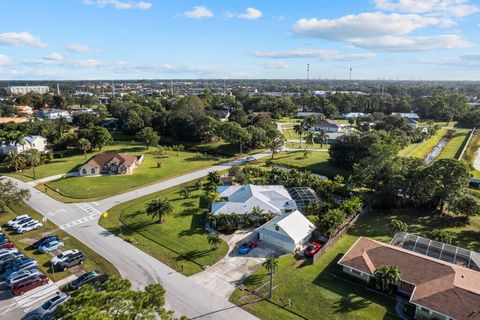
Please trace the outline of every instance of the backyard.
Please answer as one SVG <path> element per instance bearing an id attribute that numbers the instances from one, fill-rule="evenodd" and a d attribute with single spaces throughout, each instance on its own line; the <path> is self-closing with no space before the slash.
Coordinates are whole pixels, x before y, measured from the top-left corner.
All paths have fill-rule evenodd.
<path id="1" fill-rule="evenodd" d="M 342 175 L 347 176 L 351 174 L 347 171 L 342 169 L 335 166 L 329 162 L 329 153 L 325 151 L 312 151 L 304 158 L 304 151 L 296 151 L 294 152 L 283 152 L 278 154 L 273 161 L 273 163 L 282 166 L 286 166 L 292 168 L 306 170 L 310 171 L 317 174 L 324 175 L 328 177 L 333 177 L 337 175 Z"/>
<path id="2" fill-rule="evenodd" d="M 87 271 L 95 270 L 112 275 L 118 273 L 114 266 L 102 257 L 65 232 L 61 230 L 50 221 L 45 221 L 44 226 L 37 230 L 31 231 L 24 234 L 16 234 L 13 232 L 7 232 L 9 239 L 14 242 L 15 246 L 27 256 L 35 258 L 38 262 L 39 269 L 55 281 L 57 281 L 72 274 L 73 270 L 79 271 L 77 267 L 66 271 L 58 271 L 53 273 L 50 267 L 49 261 L 54 257 L 50 254 L 41 254 L 35 251 L 30 245 L 32 243 L 46 235 L 52 234 L 56 234 L 65 245 L 61 250 L 77 249 L 85 253 L 87 258 L 82 268 Z M 0 225 L 2 225 L 19 214 L 28 214 L 35 219 L 42 221 L 42 215 L 24 203 L 18 203 L 7 207 L 7 211 L 0 215 Z"/>
<path id="3" fill-rule="evenodd" d="M 217 250 L 212 250 L 207 240 L 208 233 L 205 229 L 206 215 L 206 209 L 200 208 L 200 197 L 205 191 L 190 189 L 190 196 L 186 199 L 179 194 L 181 186 L 177 187 L 130 201 L 119 205 L 109 210 L 109 217 L 100 219 L 100 225 L 117 235 L 131 242 L 147 253 L 185 275 L 191 275 L 201 271 L 203 266 L 212 265 L 225 255 L 228 249 L 227 245 L 223 240 Z M 174 209 L 173 214 L 165 216 L 165 222 L 160 224 L 145 213 L 145 207 L 152 199 L 169 199 Z"/>
<path id="4" fill-rule="evenodd" d="M 90 199 L 97 199 L 124 192 L 162 180 L 185 174 L 194 171 L 213 165 L 219 162 L 217 158 L 196 153 L 188 152 L 179 152 L 169 151 L 161 155 L 156 153 L 154 148 L 147 150 L 141 147 L 132 147 L 126 150 L 131 154 L 142 154 L 146 157 L 143 162 L 135 171 L 133 175 L 119 175 L 88 177 L 75 177 L 65 178 L 49 182 L 38 187 L 40 191 L 45 191 L 45 185 L 49 188 L 48 193 L 53 196 L 58 192 L 62 201 L 72 201 Z"/>
<path id="5" fill-rule="evenodd" d="M 279 260 L 279 267 L 274 282 L 273 304 L 266 300 L 255 302 L 258 298 L 238 288 L 230 299 L 262 319 L 301 319 L 297 315 L 284 310 L 289 310 L 308 319 L 397 319 L 394 310 L 395 301 L 390 297 L 368 290 L 342 273 L 341 269 L 336 263 L 340 258 L 351 246 L 359 236 L 367 236 L 380 241 L 389 242 L 393 234 L 390 224 L 390 219 L 395 217 L 409 224 L 409 232 L 422 234 L 435 228 L 451 231 L 454 239 L 453 244 L 477 251 L 480 251 L 480 217 L 472 218 L 469 224 L 465 224 L 463 219 L 446 216 L 435 216 L 430 213 L 413 210 L 402 210 L 388 213 L 370 212 L 364 217 L 322 257 L 313 265 L 309 263 L 296 262 L 292 255 L 283 256 Z M 268 283 L 268 276 L 264 268 L 260 268 L 243 283 L 250 290 L 254 290 L 258 293 L 263 294 L 267 293 L 268 285 L 261 286 Z"/>

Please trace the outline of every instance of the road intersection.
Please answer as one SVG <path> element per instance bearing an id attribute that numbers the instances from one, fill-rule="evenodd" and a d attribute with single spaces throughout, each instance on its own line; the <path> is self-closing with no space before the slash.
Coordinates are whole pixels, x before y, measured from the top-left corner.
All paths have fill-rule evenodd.
<path id="1" fill-rule="evenodd" d="M 31 198 L 26 202 L 45 217 L 111 262 L 119 271 L 122 277 L 129 279 L 134 287 L 141 288 L 152 283 L 159 283 L 163 285 L 166 291 L 166 306 L 178 315 L 184 315 L 191 319 L 209 319 L 242 320 L 257 319 L 255 317 L 216 293 L 179 273 L 132 245 L 124 241 L 98 225 L 98 220 L 103 212 L 116 205 L 142 196 L 174 187 L 178 185 L 204 177 L 211 171 L 220 171 L 225 170 L 236 164 L 243 164 L 246 160 L 242 158 L 173 178 L 141 188 L 95 202 L 67 204 L 53 199 L 30 184 L 11 178 L 19 187 L 30 190 Z M 264 152 L 254 155 L 256 159 L 268 156 L 270 152 Z"/>

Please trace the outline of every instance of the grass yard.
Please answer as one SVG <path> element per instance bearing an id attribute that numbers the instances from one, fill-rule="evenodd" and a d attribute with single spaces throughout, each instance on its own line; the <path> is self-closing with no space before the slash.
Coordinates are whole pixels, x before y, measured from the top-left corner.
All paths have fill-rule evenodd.
<path id="1" fill-rule="evenodd" d="M 444 216 L 437 216 L 413 210 L 395 210 L 385 213 L 374 211 L 369 213 L 359 221 L 348 234 L 343 237 L 320 259 L 313 265 L 306 263 L 298 264 L 291 255 L 284 256 L 279 259 L 280 265 L 274 280 L 274 287 L 273 302 L 308 319 L 397 319 L 394 310 L 395 301 L 391 298 L 369 290 L 356 284 L 358 282 L 349 282 L 350 278 L 344 274 L 336 263 L 341 257 L 353 244 L 359 236 L 368 236 L 380 241 L 389 242 L 393 234 L 390 225 L 390 219 L 395 217 L 407 223 L 410 232 L 422 234 L 437 227 L 452 232 L 454 239 L 454 244 L 477 251 L 480 251 L 480 217 L 474 217 L 468 225 L 460 218 Z M 275 319 L 299 319 L 301 318 L 265 300 L 258 302 L 251 302 L 257 299 L 244 291 L 236 290 L 230 299 L 264 320 Z M 266 293 L 268 286 L 260 287 L 268 282 L 268 276 L 264 268 L 259 268 L 256 272 L 245 280 L 245 286 L 262 294 Z M 291 306 L 287 305 L 290 298 Z"/>
<path id="2" fill-rule="evenodd" d="M 202 266 L 212 265 L 224 256 L 228 250 L 227 244 L 223 240 L 218 250 L 212 251 L 207 239 L 208 232 L 204 229 L 206 218 L 206 210 L 199 207 L 200 196 L 205 192 L 201 190 L 196 191 L 192 190 L 189 198 L 185 199 L 179 195 L 180 186 L 174 188 L 133 200 L 119 205 L 109 210 L 109 215 L 107 219 L 100 219 L 100 225 L 117 235 L 131 242 L 147 253 L 187 276 L 202 271 Z M 164 224 L 159 224 L 153 219 L 145 214 L 145 207 L 148 202 L 157 198 L 168 199 L 175 209 L 172 215 L 166 216 Z"/>
<path id="3" fill-rule="evenodd" d="M 309 153 L 306 159 L 303 156 L 303 151 L 296 151 L 294 152 L 283 152 L 278 154 L 273 161 L 273 163 L 278 165 L 285 166 L 297 169 L 306 170 L 310 171 L 317 174 L 324 175 L 329 177 L 333 177 L 337 175 L 342 175 L 347 176 L 351 174 L 351 173 L 345 170 L 336 167 L 329 162 L 329 153 L 327 152 L 313 151 Z"/>
<path id="4" fill-rule="evenodd" d="M 55 282 L 72 274 L 74 267 L 66 271 L 52 273 L 49 262 L 52 257 L 53 259 L 53 254 L 40 254 L 30 247 L 30 244 L 49 234 L 56 234 L 65 245 L 61 250 L 78 249 L 86 254 L 87 258 L 82 268 L 87 271 L 95 270 L 112 275 L 118 273 L 114 266 L 102 257 L 76 239 L 60 229 L 48 220 L 41 229 L 28 232 L 24 234 L 15 234 L 12 232 L 7 232 L 9 239 L 13 241 L 16 247 L 23 252 L 26 256 L 34 258 L 38 261 L 40 270 L 46 274 Z M 35 219 L 41 221 L 42 215 L 24 203 L 18 203 L 8 207 L 7 212 L 0 214 L 0 224 L 2 225 L 19 214 L 28 214 Z"/>
<path id="5" fill-rule="evenodd" d="M 328 149 L 330 148 L 330 144 L 325 144 L 321 145 L 317 143 L 316 143 L 312 145 L 307 145 L 304 140 L 300 146 L 300 142 L 287 142 L 286 145 L 288 148 L 297 149 L 306 149 L 304 148 L 313 149 Z"/>
<path id="6" fill-rule="evenodd" d="M 420 143 L 408 153 L 405 153 L 401 155 L 417 158 L 424 159 L 425 159 L 430 152 L 440 141 L 443 137 L 447 134 L 448 130 L 444 128 L 443 128 L 439 130 L 436 134 L 425 141 Z"/>
<path id="7" fill-rule="evenodd" d="M 463 148 L 470 134 L 471 130 L 465 129 L 459 129 L 454 132 L 451 137 L 447 144 L 440 154 L 438 159 L 450 158 L 454 158 L 458 159 Z"/>
<path id="8" fill-rule="evenodd" d="M 155 155 L 153 147 L 149 151 L 142 149 L 136 150 L 136 154 L 144 154 L 145 158 L 143 162 L 135 171 L 133 175 L 120 175 L 89 177 L 72 177 L 49 182 L 44 184 L 51 189 L 48 194 L 52 195 L 56 192 L 63 196 L 63 201 L 70 201 L 90 199 L 98 199 L 124 192 L 162 180 L 181 175 L 207 167 L 218 163 L 218 159 L 210 156 L 205 157 L 200 154 L 189 152 L 180 152 L 178 156 L 176 152 L 170 151 L 163 155 Z M 45 191 L 45 186 L 39 186 L 39 190 Z M 157 162 L 161 162 L 161 167 L 157 168 Z"/>

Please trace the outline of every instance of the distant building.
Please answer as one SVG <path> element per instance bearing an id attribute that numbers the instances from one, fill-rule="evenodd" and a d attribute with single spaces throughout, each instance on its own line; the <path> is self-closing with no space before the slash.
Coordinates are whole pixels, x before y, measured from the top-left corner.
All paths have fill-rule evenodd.
<path id="1" fill-rule="evenodd" d="M 344 118 L 348 120 L 351 119 L 364 118 L 369 116 L 370 115 L 365 113 L 359 112 L 351 112 L 344 115 L 343 116 Z"/>
<path id="2" fill-rule="evenodd" d="M 417 113 L 411 112 L 409 113 L 392 113 L 392 115 L 397 115 L 404 118 L 417 120 L 421 118 L 420 117 Z"/>
<path id="3" fill-rule="evenodd" d="M 407 118 L 408 124 L 408 126 L 414 129 L 417 129 L 419 125 L 418 121 L 411 118 Z"/>
<path id="4" fill-rule="evenodd" d="M 228 119 L 230 115 L 230 111 L 222 109 L 213 109 L 207 111 L 207 114 L 210 114 L 217 118 L 221 121 L 224 122 L 224 121 L 228 121 Z"/>
<path id="5" fill-rule="evenodd" d="M 103 154 L 98 154 L 93 157 L 86 163 L 79 168 L 79 175 L 82 176 L 94 175 L 107 174 L 113 175 L 122 174 L 133 174 L 135 170 L 143 161 L 143 156 L 136 156 L 124 154 L 108 153 L 101 153 Z"/>
<path id="6" fill-rule="evenodd" d="M 16 110 L 20 113 L 22 114 L 31 115 L 33 114 L 33 110 L 30 106 L 22 105 L 23 106 L 17 105 L 19 106 L 15 106 Z"/>
<path id="7" fill-rule="evenodd" d="M 7 87 L 7 92 L 8 91 L 13 94 L 20 95 L 24 95 L 30 92 L 33 92 L 41 94 L 48 93 L 49 91 L 49 87 L 47 86 L 9 86 L 11 87 Z"/>
<path id="8" fill-rule="evenodd" d="M 70 113 L 66 110 L 51 108 L 49 109 L 44 109 L 39 111 L 38 113 L 38 117 L 44 119 L 49 119 L 53 120 L 57 119 L 62 118 L 70 119 Z"/>
<path id="9" fill-rule="evenodd" d="M 305 118 L 313 116 L 316 117 L 322 115 L 322 113 L 318 112 L 307 112 L 299 111 L 296 116 L 298 118 Z"/>
<path id="10" fill-rule="evenodd" d="M 337 121 L 326 119 L 322 120 L 319 120 L 314 126 L 315 130 L 317 131 L 334 132 L 338 132 L 341 130 L 342 126 Z"/>
<path id="11" fill-rule="evenodd" d="M 28 122 L 29 120 L 28 118 L 24 117 L 1 117 L 0 120 L 0 124 L 5 123 L 13 122 L 14 123 L 19 123 Z"/>
<path id="12" fill-rule="evenodd" d="M 29 136 L 24 138 L 24 144 L 12 143 L 5 145 L 0 145 L 0 154 L 11 154 L 9 153 L 18 154 L 28 151 L 32 149 L 36 149 L 40 152 L 45 152 L 47 148 L 47 139 L 43 137 L 39 136 Z"/>

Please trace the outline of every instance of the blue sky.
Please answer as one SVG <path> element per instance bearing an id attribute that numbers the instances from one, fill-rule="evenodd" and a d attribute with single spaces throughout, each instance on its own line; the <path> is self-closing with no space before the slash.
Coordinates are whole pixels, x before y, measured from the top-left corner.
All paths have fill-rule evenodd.
<path id="1" fill-rule="evenodd" d="M 332 1 L 322 0 L 207 0 L 203 1 L 161 0 L 2 0 L 0 14 L 0 79 L 108 79 L 235 78 L 306 78 L 306 64 L 310 64 L 310 78 L 348 79 L 348 69 L 352 65 L 354 79 L 425 79 L 480 80 L 480 2 L 476 0 L 349 0 Z"/>

